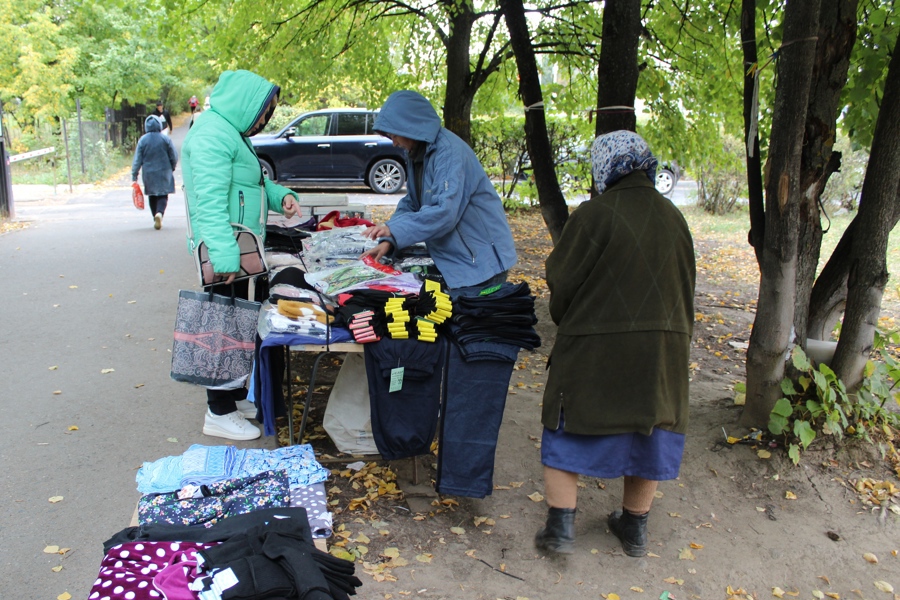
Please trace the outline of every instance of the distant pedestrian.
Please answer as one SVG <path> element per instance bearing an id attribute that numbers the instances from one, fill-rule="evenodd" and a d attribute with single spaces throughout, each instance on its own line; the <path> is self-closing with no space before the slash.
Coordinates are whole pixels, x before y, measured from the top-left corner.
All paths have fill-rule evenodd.
<path id="1" fill-rule="evenodd" d="M 170 135 L 173 129 L 173 125 L 169 111 L 165 109 L 162 100 L 158 101 L 155 110 L 150 114 L 160 121 L 162 128 L 161 130 L 164 135 Z"/>
<path id="2" fill-rule="evenodd" d="M 196 95 L 193 95 L 190 99 L 189 103 L 191 114 L 193 115 L 196 111 L 198 107 L 198 99 Z"/>
<path id="3" fill-rule="evenodd" d="M 658 482 L 678 477 L 688 420 L 689 357 L 694 316 L 695 262 L 691 233 L 681 212 L 654 188 L 657 161 L 644 140 L 632 131 L 617 131 L 597 137 L 592 147 L 592 172 L 599 195 L 580 205 L 568 219 L 560 238 L 546 261 L 546 280 L 550 290 L 549 313 L 558 329 L 542 404 L 543 433 L 541 450 L 548 514 L 545 527 L 536 534 L 535 543 L 540 550 L 567 555 L 574 551 L 574 525 L 579 474 L 606 479 L 625 477 L 621 507 L 609 515 L 606 523 L 628 556 L 645 556 L 648 549 L 647 521 Z"/>
<path id="4" fill-rule="evenodd" d="M 153 216 L 154 228 L 160 230 L 167 205 L 168 195 L 175 192 L 173 173 L 178 161 L 178 155 L 173 143 L 169 137 L 162 135 L 160 121 L 153 115 L 148 115 L 145 121 L 145 133 L 138 142 L 132 165 L 132 182 L 137 182 L 138 172 L 143 171 L 144 194 L 149 197 L 150 214 Z"/>

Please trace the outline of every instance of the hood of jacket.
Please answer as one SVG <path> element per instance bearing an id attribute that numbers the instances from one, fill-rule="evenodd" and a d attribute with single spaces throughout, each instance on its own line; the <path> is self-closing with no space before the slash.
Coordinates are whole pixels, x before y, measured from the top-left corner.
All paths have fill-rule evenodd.
<path id="1" fill-rule="evenodd" d="M 411 139 L 425 142 L 429 144 L 433 143 L 442 127 L 440 118 L 431 104 L 426 98 L 417 92 L 406 90 L 402 90 L 393 93 L 387 99 L 376 117 L 373 128 L 376 132 L 380 132 L 398 135 Z"/>
<path id="2" fill-rule="evenodd" d="M 211 110 L 219 114 L 233 126 L 243 135 L 247 135 L 265 111 L 272 99 L 279 91 L 279 87 L 273 84 L 262 77 L 245 69 L 235 71 L 226 71 L 222 73 L 210 96 L 210 104 Z"/>
<path id="3" fill-rule="evenodd" d="M 154 115 L 152 114 L 147 116 L 145 120 L 144 127 L 146 133 L 157 132 L 162 132 L 162 125 L 159 119 Z"/>

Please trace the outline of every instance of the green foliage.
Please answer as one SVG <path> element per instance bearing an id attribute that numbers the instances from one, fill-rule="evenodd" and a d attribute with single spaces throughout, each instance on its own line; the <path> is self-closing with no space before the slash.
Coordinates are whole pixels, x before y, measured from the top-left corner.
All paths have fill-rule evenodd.
<path id="1" fill-rule="evenodd" d="M 841 209 L 854 212 L 857 208 L 868 162 L 868 152 L 861 148 L 852 144 L 847 135 L 839 135 L 834 150 L 842 153 L 840 171 L 831 175 L 821 197 L 823 204 L 832 211 Z"/>
<path id="2" fill-rule="evenodd" d="M 788 454 L 795 465 L 799 462 L 802 450 L 806 450 L 817 437 L 826 436 L 840 440 L 846 436 L 889 445 L 900 427 L 900 414 L 884 408 L 886 403 L 891 397 L 900 404 L 900 399 L 892 390 L 900 378 L 900 364 L 885 350 L 881 350 L 881 362 L 868 362 L 865 369 L 865 378 L 859 391 L 854 395 L 849 395 L 843 383 L 826 364 L 814 366 L 801 348 L 797 345 L 792 352 L 792 364 L 798 375 L 796 381 L 785 378 L 781 385 L 784 396 L 777 401 L 770 414 L 768 429 L 775 436 L 783 439 L 788 449 Z"/>
<path id="3" fill-rule="evenodd" d="M 714 154 L 711 151 L 703 161 L 694 163 L 698 186 L 698 205 L 708 213 L 718 215 L 733 212 L 741 200 L 747 197 L 746 173 L 743 142 L 734 136 L 725 135 L 717 149 L 722 151 Z"/>

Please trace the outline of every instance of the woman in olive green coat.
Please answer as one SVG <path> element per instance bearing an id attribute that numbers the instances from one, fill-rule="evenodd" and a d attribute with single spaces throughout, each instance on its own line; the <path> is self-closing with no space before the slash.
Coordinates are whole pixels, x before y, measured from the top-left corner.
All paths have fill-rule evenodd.
<path id="1" fill-rule="evenodd" d="M 240 269 L 240 255 L 231 223 L 243 224 L 264 238 L 266 219 L 269 209 L 292 217 L 297 212 L 296 193 L 265 178 L 249 138 L 262 130 L 275 110 L 280 88 L 252 72 L 240 70 L 223 72 L 210 96 L 210 108 L 200 115 L 186 137 L 182 149 L 182 168 L 193 240 L 189 239 L 189 246 L 205 241 L 215 273 L 223 282 L 211 288 L 230 296 L 233 282 Z M 207 390 L 208 408 L 203 427 L 203 434 L 235 440 L 250 440 L 260 437 L 260 430 L 245 419 L 256 415 L 256 407 L 246 400 L 246 389 Z M 235 287 L 236 294 L 246 298 L 249 289 L 246 281 L 238 281 Z"/>
<path id="2" fill-rule="evenodd" d="M 546 261 L 546 278 L 551 292 L 550 315 L 559 328 L 551 356 L 542 412 L 544 431 L 541 448 L 549 513 L 546 526 L 538 532 L 535 543 L 542 550 L 564 554 L 573 552 L 578 474 L 604 478 L 625 477 L 622 509 L 610 514 L 607 524 L 630 556 L 643 556 L 647 550 L 647 518 L 658 481 L 676 478 L 680 467 L 688 416 L 688 365 L 694 313 L 695 264 L 691 234 L 681 212 L 654 188 L 656 161 L 643 139 L 631 131 L 616 131 L 596 138 L 592 150 L 592 169 L 599 195 L 581 205 L 570 217 L 555 248 Z"/>

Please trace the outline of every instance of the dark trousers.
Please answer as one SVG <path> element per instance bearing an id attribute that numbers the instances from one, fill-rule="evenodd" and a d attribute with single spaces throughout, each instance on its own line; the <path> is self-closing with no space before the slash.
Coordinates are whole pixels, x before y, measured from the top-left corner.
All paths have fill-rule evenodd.
<path id="1" fill-rule="evenodd" d="M 164 214 L 167 207 L 168 195 L 149 195 L 149 204 L 151 216 L 155 216 L 157 213 Z"/>

